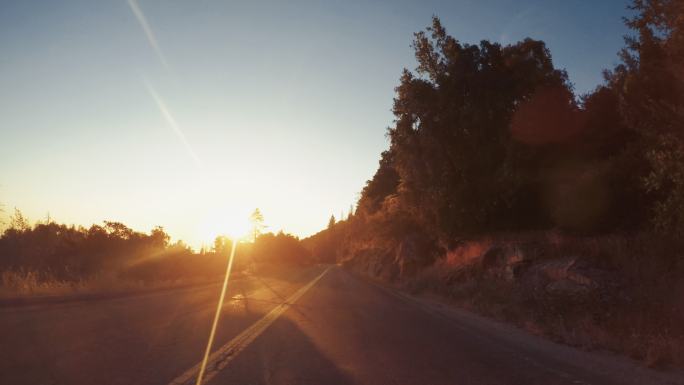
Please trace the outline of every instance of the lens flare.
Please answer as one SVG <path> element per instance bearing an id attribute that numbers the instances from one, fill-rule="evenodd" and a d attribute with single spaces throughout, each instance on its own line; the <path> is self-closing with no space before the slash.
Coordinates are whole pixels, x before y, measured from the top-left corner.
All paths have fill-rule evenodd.
<path id="1" fill-rule="evenodd" d="M 222 288 L 220 297 L 218 303 L 209 338 L 203 359 L 198 375 L 196 384 L 201 385 L 213 343 L 218 322 L 225 297 L 235 255 L 237 240 L 233 240 L 231 251 Z"/>

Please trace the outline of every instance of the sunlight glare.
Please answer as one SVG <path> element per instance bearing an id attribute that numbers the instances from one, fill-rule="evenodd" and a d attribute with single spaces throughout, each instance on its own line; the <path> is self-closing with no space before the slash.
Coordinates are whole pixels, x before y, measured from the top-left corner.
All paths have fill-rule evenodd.
<path id="1" fill-rule="evenodd" d="M 199 229 L 201 238 L 204 243 L 209 245 L 213 244 L 216 237 L 221 236 L 226 236 L 232 239 L 236 239 L 240 240 L 246 238 L 250 231 L 251 226 L 248 219 L 248 215 L 241 212 L 243 210 L 231 210 L 225 209 L 213 212 L 209 212 L 205 217 L 201 224 Z"/>

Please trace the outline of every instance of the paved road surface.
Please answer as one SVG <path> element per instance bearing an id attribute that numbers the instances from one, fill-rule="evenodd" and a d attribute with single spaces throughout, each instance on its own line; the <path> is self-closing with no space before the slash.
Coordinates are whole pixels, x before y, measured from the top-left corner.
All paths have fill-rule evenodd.
<path id="1" fill-rule="evenodd" d="M 643 368 L 628 360 L 605 354 L 587 353 L 554 344 L 526 334 L 508 326 L 422 300 L 417 300 L 380 287 L 336 267 L 319 267 L 277 277 L 246 278 L 233 284 L 223 311 L 207 373 L 210 384 L 479 384 L 544 384 L 684 384 L 682 374 L 657 372 Z M 202 356 L 219 292 L 218 285 L 124 298 L 50 305 L 0 308 L 0 384 L 157 384 L 161 385 L 193 383 L 197 365 Z"/>

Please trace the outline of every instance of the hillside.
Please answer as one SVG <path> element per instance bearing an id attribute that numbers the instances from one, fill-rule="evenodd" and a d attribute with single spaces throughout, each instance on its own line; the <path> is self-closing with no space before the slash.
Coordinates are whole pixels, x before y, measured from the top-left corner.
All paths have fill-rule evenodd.
<path id="1" fill-rule="evenodd" d="M 415 71 L 403 71 L 394 101 L 395 124 L 388 129 L 389 149 L 382 153 L 377 171 L 363 189 L 354 214 L 303 241 L 320 261 L 336 261 L 351 269 L 414 291 L 433 294 L 483 313 L 517 323 L 527 329 L 570 344 L 593 348 L 607 348 L 643 359 L 650 365 L 683 364 L 684 310 L 684 261 L 681 256 L 684 224 L 684 84 L 682 2 L 636 2 L 632 5 L 635 16 L 625 22 L 633 31 L 619 55 L 621 64 L 605 72 L 605 82 L 587 95 L 576 95 L 565 71 L 554 67 L 551 54 L 542 41 L 529 39 L 508 45 L 483 41 L 478 45 L 466 44 L 449 35 L 436 17 L 430 27 L 416 34 L 413 45 L 418 65 Z"/>

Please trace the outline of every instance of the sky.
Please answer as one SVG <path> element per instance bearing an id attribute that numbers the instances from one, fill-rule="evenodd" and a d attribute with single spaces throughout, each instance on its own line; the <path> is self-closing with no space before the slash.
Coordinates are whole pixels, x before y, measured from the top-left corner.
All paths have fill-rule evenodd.
<path id="1" fill-rule="evenodd" d="M 507 44 L 529 37 L 546 41 L 557 68 L 566 68 L 578 94 L 589 92 L 602 81 L 601 70 L 615 66 L 625 30 L 621 18 L 627 15 L 625 0 L 539 0 L 361 1 L 106 0 L 0 1 L 0 201 L 4 206 L 4 220 L 17 207 L 34 222 L 49 217 L 59 222 L 87 226 L 107 220 L 120 221 L 137 230 L 145 232 L 160 224 L 173 237 L 198 247 L 222 233 L 237 234 L 245 229 L 248 215 L 258 206 L 270 231 L 282 230 L 304 237 L 323 229 L 331 215 L 346 215 L 377 168 L 380 153 L 387 148 L 386 128 L 392 124 L 391 103 L 402 68 L 416 68 L 410 44 L 413 34 L 429 25 L 434 14 L 440 18 L 450 34 L 465 44 L 487 39 Z"/>

